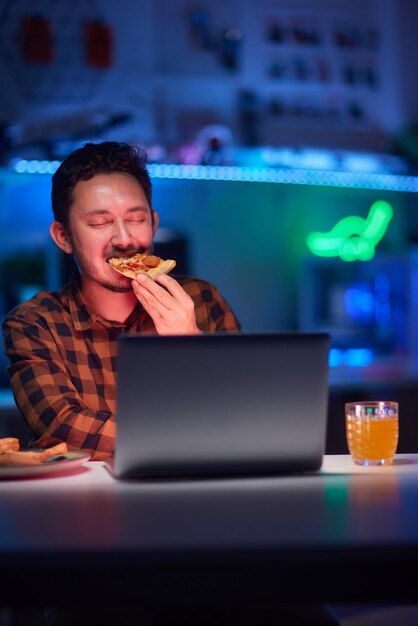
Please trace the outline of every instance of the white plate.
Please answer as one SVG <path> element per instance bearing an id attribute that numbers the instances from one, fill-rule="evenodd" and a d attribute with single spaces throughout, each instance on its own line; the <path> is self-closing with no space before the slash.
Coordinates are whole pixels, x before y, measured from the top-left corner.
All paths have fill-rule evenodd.
<path id="1" fill-rule="evenodd" d="M 64 454 L 59 454 L 47 461 L 36 465 L 8 465 L 0 466 L 0 479 L 7 478 L 21 478 L 41 476 L 52 474 L 61 474 L 70 472 L 89 460 L 91 456 L 90 452 L 76 451 L 71 451 Z"/>

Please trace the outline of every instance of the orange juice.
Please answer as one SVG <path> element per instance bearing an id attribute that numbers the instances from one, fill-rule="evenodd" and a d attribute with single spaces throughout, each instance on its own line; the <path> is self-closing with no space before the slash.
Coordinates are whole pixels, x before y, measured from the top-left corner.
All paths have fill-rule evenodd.
<path id="1" fill-rule="evenodd" d="M 346 418 L 346 426 L 347 440 L 350 453 L 355 463 L 375 465 L 391 463 L 395 455 L 398 442 L 398 418 L 397 414 L 380 416 L 370 415 L 351 415 L 347 413 Z"/>

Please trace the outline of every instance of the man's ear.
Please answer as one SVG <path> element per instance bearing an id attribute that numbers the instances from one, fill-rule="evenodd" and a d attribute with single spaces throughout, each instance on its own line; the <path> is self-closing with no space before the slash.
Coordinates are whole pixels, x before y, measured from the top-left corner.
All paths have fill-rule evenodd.
<path id="1" fill-rule="evenodd" d="M 58 247 L 66 253 L 70 255 L 73 251 L 73 247 L 71 241 L 65 228 L 62 223 L 55 221 L 50 225 L 50 234 L 52 238 Z"/>
<path id="2" fill-rule="evenodd" d="M 152 227 L 153 232 L 153 236 L 155 236 L 159 223 L 159 217 L 156 211 L 152 211 L 153 224 Z"/>

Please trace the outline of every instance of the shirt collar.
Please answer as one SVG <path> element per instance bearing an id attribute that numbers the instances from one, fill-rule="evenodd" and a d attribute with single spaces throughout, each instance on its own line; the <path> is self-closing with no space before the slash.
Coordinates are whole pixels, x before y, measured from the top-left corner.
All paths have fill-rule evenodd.
<path id="1" fill-rule="evenodd" d="M 94 313 L 89 310 L 81 290 L 80 279 L 78 272 L 76 272 L 70 284 L 69 307 L 74 327 L 78 331 L 85 331 L 91 328 L 94 324 L 98 323 L 103 326 L 125 328 L 135 323 L 138 318 L 140 306 L 136 307 L 125 323 L 108 320 Z"/>

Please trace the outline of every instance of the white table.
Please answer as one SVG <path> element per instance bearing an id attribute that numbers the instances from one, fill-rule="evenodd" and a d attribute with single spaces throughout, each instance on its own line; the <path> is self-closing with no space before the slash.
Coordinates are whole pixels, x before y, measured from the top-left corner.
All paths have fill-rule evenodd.
<path id="1" fill-rule="evenodd" d="M 52 597 L 58 602 L 70 585 L 81 604 L 88 585 L 88 595 L 108 589 L 114 602 L 174 603 L 207 601 L 208 596 L 218 603 L 248 594 L 256 600 L 284 599 L 346 601 L 418 601 L 418 455 L 399 455 L 391 468 L 362 468 L 354 465 L 349 456 L 325 456 L 322 472 L 308 475 L 236 479 L 151 481 L 116 481 L 101 463 L 87 463 L 74 474 L 60 477 L 0 481 L 0 604 L 43 603 Z"/>

